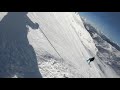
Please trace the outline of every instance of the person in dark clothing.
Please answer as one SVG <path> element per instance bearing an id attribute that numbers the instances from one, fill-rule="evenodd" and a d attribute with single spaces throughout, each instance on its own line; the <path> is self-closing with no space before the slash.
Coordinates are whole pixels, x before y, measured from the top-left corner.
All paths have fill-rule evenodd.
<path id="1" fill-rule="evenodd" d="M 93 58 L 90 58 L 87 60 L 88 64 L 89 64 L 96 59 L 94 58 L 96 57 L 91 57 Z"/>

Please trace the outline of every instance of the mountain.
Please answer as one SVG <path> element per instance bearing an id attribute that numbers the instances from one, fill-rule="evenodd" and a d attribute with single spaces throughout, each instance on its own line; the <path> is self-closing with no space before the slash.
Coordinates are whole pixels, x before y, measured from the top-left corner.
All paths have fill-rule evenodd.
<path id="1" fill-rule="evenodd" d="M 101 59 L 102 60 L 116 71 L 116 73 L 120 75 L 120 46 L 119 46 L 111 40 L 101 32 L 99 31 L 92 25 L 83 19 L 82 19 L 84 23 L 84 25 L 86 29 L 90 34 L 93 39 L 98 50 L 97 54 Z"/>
<path id="2" fill-rule="evenodd" d="M 104 62 L 103 57 L 101 59 L 100 54 L 101 56 L 103 55 L 99 50 L 98 46 L 96 46 L 97 42 L 92 38 L 91 34 L 87 31 L 81 18 L 77 12 L 0 12 L 0 68 L 0 77 L 7 78 L 7 77 L 16 78 L 98 78 L 115 77 L 119 77 L 119 76 L 109 65 Z M 89 65 L 88 64 L 86 60 L 94 56 L 96 60 Z M 104 59 L 108 60 L 105 56 Z M 111 48 L 115 50 L 117 49 Z M 101 37 L 100 40 L 102 40 Z"/>

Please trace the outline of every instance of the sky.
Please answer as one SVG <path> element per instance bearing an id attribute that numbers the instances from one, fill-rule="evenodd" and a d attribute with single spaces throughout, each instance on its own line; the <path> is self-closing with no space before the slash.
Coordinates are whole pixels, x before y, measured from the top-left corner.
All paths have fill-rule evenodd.
<path id="1" fill-rule="evenodd" d="M 120 12 L 80 12 L 80 16 L 84 17 L 89 22 L 97 28 L 99 29 L 97 30 L 100 30 L 108 37 L 112 40 L 120 45 Z"/>

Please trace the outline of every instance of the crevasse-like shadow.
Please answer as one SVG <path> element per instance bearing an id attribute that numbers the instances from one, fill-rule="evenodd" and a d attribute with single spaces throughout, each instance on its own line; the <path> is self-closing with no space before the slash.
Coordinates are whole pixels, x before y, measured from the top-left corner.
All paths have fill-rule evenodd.
<path id="1" fill-rule="evenodd" d="M 15 75 L 20 78 L 42 78 L 42 77 L 39 70 L 36 56 L 35 52 L 32 46 L 30 45 L 27 37 L 28 31 L 27 25 L 34 29 L 36 29 L 40 26 L 36 23 L 33 23 L 29 18 L 27 15 L 27 12 L 8 12 L 8 14 L 1 20 L 0 25 L 0 77 L 4 78 L 13 77 Z"/>

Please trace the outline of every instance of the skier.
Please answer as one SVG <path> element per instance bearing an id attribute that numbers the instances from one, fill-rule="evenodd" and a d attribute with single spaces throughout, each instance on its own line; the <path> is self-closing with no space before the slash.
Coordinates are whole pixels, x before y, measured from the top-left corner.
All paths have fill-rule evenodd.
<path id="1" fill-rule="evenodd" d="M 90 66 L 90 64 L 93 60 L 94 62 L 95 57 L 91 58 L 90 57 L 87 61 Z"/>

